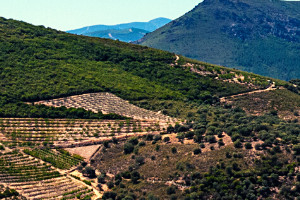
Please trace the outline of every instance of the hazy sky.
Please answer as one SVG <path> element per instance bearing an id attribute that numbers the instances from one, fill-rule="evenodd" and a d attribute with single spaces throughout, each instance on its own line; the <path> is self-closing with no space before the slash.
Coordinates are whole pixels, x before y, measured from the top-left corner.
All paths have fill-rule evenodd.
<path id="1" fill-rule="evenodd" d="M 7 18 L 11 18 L 24 21 L 36 25 L 42 25 L 64 31 L 91 25 L 102 24 L 111 25 L 121 23 L 137 21 L 147 21 L 159 17 L 166 17 L 172 19 L 176 19 L 192 9 L 203 0 L 0 0 L 0 16 Z"/>

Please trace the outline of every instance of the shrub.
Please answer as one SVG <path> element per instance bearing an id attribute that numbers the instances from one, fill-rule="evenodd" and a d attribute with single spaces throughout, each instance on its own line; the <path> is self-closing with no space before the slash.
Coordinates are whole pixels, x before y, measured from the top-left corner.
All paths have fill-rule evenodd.
<path id="1" fill-rule="evenodd" d="M 138 146 L 145 146 L 146 143 L 144 141 L 140 141 L 142 142 L 139 142 Z"/>
<path id="2" fill-rule="evenodd" d="M 139 181 L 138 180 L 140 179 L 140 175 L 139 172 L 135 171 L 131 173 L 131 180 L 133 184 L 137 184 Z"/>
<path id="3" fill-rule="evenodd" d="M 118 144 L 118 139 L 114 137 L 113 136 L 112 141 L 114 144 Z"/>
<path id="4" fill-rule="evenodd" d="M 245 144 L 245 148 L 248 149 L 252 149 L 253 148 L 251 142 L 250 144 L 249 142 Z"/>
<path id="5" fill-rule="evenodd" d="M 113 192 L 105 192 L 102 197 L 103 200 L 114 199 L 116 199 L 117 195 L 117 193 Z"/>
<path id="6" fill-rule="evenodd" d="M 139 154 L 139 148 L 137 147 L 135 147 L 133 151 L 134 154 L 137 155 Z"/>
<path id="7" fill-rule="evenodd" d="M 162 136 L 160 135 L 155 135 L 154 138 L 155 141 L 158 141 L 162 139 Z"/>
<path id="8" fill-rule="evenodd" d="M 218 135 L 219 139 L 220 138 L 224 137 L 223 132 L 219 132 Z"/>
<path id="9" fill-rule="evenodd" d="M 129 143 L 131 143 L 133 145 L 137 145 L 138 143 L 138 138 L 137 137 L 133 137 L 129 139 L 128 142 Z"/>
<path id="10" fill-rule="evenodd" d="M 83 171 L 83 175 L 88 176 L 86 177 L 92 178 L 96 177 L 95 170 L 95 169 L 89 166 L 85 167 L 85 169 Z"/>
<path id="11" fill-rule="evenodd" d="M 256 144 L 255 147 L 256 150 L 261 150 L 261 145 L 260 144 Z"/>
<path id="12" fill-rule="evenodd" d="M 232 158 L 232 155 L 228 152 L 226 152 L 226 158 Z"/>
<path id="13" fill-rule="evenodd" d="M 156 151 L 159 151 L 160 150 L 160 146 L 157 144 L 155 148 Z"/>
<path id="14" fill-rule="evenodd" d="M 224 146 L 225 144 L 222 139 L 219 139 L 218 144 L 220 146 Z"/>
<path id="15" fill-rule="evenodd" d="M 237 148 L 242 148 L 243 146 L 243 145 L 239 139 L 234 142 L 234 147 Z"/>
<path id="16" fill-rule="evenodd" d="M 114 187 L 114 183 L 112 182 L 108 182 L 107 185 L 109 189 L 112 189 Z"/>
<path id="17" fill-rule="evenodd" d="M 197 155 L 201 153 L 202 152 L 200 148 L 196 148 L 198 149 L 194 149 L 193 153 L 194 151 L 194 155 Z"/>
<path id="18" fill-rule="evenodd" d="M 174 131 L 174 127 L 170 125 L 167 129 L 167 133 L 173 133 Z"/>
<path id="19" fill-rule="evenodd" d="M 137 164 L 139 165 L 143 165 L 145 162 L 145 158 L 140 156 L 135 159 Z"/>
<path id="20" fill-rule="evenodd" d="M 193 139 L 194 135 L 195 135 L 194 132 L 190 131 L 186 133 L 185 136 L 187 139 Z"/>
<path id="21" fill-rule="evenodd" d="M 298 145 L 294 145 L 292 149 L 293 150 L 295 155 L 300 155 L 300 144 L 296 144 Z"/>
<path id="22" fill-rule="evenodd" d="M 214 135 L 211 135 L 207 136 L 207 141 L 210 143 L 216 143 L 217 142 L 215 136 Z"/>
<path id="23" fill-rule="evenodd" d="M 128 142 L 124 144 L 124 152 L 125 154 L 129 154 L 133 152 L 134 148 L 134 145 L 132 143 L 128 143 Z"/>
<path id="24" fill-rule="evenodd" d="M 105 141 L 104 140 L 103 145 L 105 148 L 109 148 L 109 141 Z"/>
<path id="25" fill-rule="evenodd" d="M 232 168 L 233 170 L 237 171 L 241 170 L 240 169 L 237 163 L 233 163 Z"/>
<path id="26" fill-rule="evenodd" d="M 201 148 L 205 148 L 205 144 L 203 143 L 201 143 L 200 146 Z"/>
<path id="27" fill-rule="evenodd" d="M 146 137 L 147 142 L 148 141 L 152 141 L 154 136 L 153 134 L 147 134 Z"/>
<path id="28" fill-rule="evenodd" d="M 169 142 L 170 140 L 170 138 L 168 137 L 166 137 L 162 140 L 165 142 Z"/>
<path id="29" fill-rule="evenodd" d="M 102 174 L 101 175 L 97 177 L 98 181 L 98 183 L 104 184 L 105 182 L 105 177 L 101 176 Z"/>
<path id="30" fill-rule="evenodd" d="M 169 195 L 177 193 L 176 192 L 176 187 L 175 186 L 171 186 L 167 188 L 167 194 Z"/>
<path id="31" fill-rule="evenodd" d="M 173 154 L 177 153 L 177 151 L 176 147 L 172 147 L 172 149 L 171 150 Z"/>

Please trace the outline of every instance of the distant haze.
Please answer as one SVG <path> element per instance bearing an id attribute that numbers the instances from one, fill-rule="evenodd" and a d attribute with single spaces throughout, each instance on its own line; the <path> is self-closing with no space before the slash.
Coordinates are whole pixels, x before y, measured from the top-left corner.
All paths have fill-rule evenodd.
<path id="1" fill-rule="evenodd" d="M 192 9 L 202 1 L 196 0 L 162 0 L 151 0 L 153 1 L 145 0 L 82 0 L 53 0 L 49 1 L 31 0 L 11 0 L 7 1 L 2 1 L 0 8 L 0 16 L 7 18 L 11 18 L 24 21 L 36 25 L 42 25 L 64 31 L 92 25 L 101 24 L 111 25 L 138 21 L 145 22 L 160 17 L 164 17 L 172 19 L 176 19 Z"/>

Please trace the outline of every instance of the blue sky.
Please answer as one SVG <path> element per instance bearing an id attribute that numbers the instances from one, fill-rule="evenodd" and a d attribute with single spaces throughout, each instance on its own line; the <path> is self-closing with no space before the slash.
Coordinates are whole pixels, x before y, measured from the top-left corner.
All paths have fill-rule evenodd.
<path id="1" fill-rule="evenodd" d="M 0 0 L 0 16 L 7 18 L 11 18 L 24 21 L 36 25 L 42 25 L 64 31 L 90 25 L 103 24 L 111 25 L 121 23 L 137 21 L 147 21 L 159 17 L 166 17 L 172 19 L 176 19 L 192 9 L 203 0 L 4 0 Z"/>

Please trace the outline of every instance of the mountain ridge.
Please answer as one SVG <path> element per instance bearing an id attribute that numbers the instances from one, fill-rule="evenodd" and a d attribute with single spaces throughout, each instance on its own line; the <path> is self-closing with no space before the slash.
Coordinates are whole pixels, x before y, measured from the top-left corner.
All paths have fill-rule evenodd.
<path id="1" fill-rule="evenodd" d="M 138 40 L 148 33 L 153 31 L 170 22 L 172 21 L 169 19 L 160 17 L 149 21 L 147 22 L 138 22 L 126 23 L 114 25 L 97 25 L 89 26 L 77 29 L 66 31 L 69 33 L 94 37 L 106 38 L 123 41 L 124 42 L 130 42 Z"/>
<path id="2" fill-rule="evenodd" d="M 147 32 L 151 32 L 164 25 L 170 22 L 171 22 L 171 20 L 167 18 L 160 17 L 149 21 L 147 22 L 138 22 L 124 23 L 113 25 L 97 25 L 87 26 L 82 28 L 70 30 L 66 31 L 69 33 L 80 35 L 86 35 L 91 34 L 95 32 L 110 30 L 118 30 L 135 28 L 147 31 Z"/>
<path id="3" fill-rule="evenodd" d="M 299 60 L 300 36 L 300 2 L 292 2 L 253 0 L 255 1 L 243 0 L 205 0 L 188 13 L 155 31 L 148 34 L 136 43 L 148 46 L 173 52 L 195 59 L 248 71 L 263 75 L 286 80 L 295 78 L 299 78 L 300 70 Z"/>

